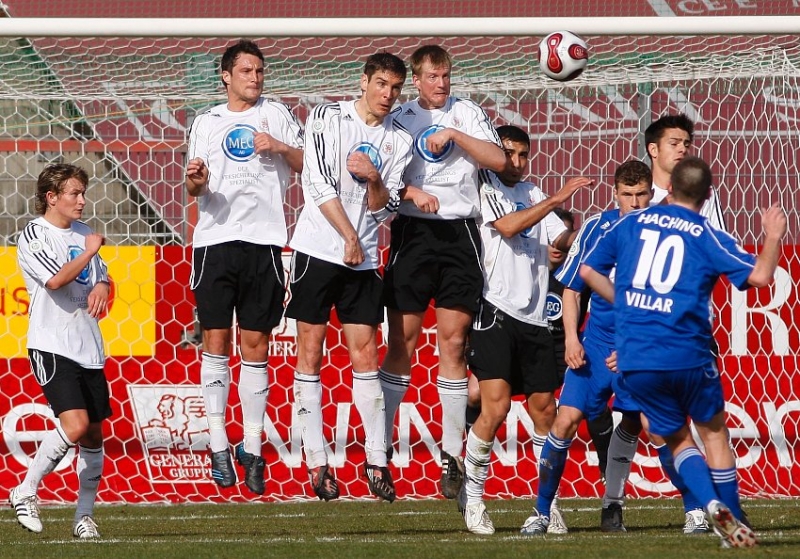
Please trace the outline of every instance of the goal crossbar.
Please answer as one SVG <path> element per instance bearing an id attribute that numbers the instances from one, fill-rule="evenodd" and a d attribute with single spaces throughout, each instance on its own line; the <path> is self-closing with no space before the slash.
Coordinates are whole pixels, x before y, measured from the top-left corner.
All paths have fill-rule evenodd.
<path id="1" fill-rule="evenodd" d="M 736 34 L 741 35 L 774 34 L 795 34 L 800 28 L 800 16 L 730 16 L 702 17 L 642 17 L 502 18 L 225 18 L 192 18 L 180 19 L 158 18 L 0 18 L 0 37 L 275 37 L 456 36 L 514 36 L 545 35 L 555 29 L 568 29 L 579 34 L 594 35 L 626 35 L 639 36 Z"/>

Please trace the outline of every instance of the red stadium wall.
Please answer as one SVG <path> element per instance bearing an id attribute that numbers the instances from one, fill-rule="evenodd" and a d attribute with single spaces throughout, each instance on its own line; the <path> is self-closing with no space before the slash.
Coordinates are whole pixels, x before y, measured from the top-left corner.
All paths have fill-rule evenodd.
<path id="1" fill-rule="evenodd" d="M 188 287 L 189 251 L 178 247 L 163 247 L 155 250 L 155 342 L 151 356 L 110 358 L 106 369 L 116 409 L 107 426 L 107 465 L 99 499 L 109 502 L 252 500 L 253 496 L 237 487 L 223 491 L 209 480 L 209 465 L 205 450 L 204 409 L 199 389 L 199 360 L 196 346 L 180 347 L 185 326 L 192 324 L 193 300 Z M 741 294 L 724 284 L 714 293 L 720 324 L 718 337 L 723 356 L 723 376 L 743 493 L 753 495 L 800 495 L 798 458 L 800 401 L 791 399 L 793 374 L 797 369 L 797 330 L 788 327 L 800 310 L 797 290 L 790 278 L 800 276 L 799 247 L 788 247 L 774 286 Z M 399 496 L 435 497 L 440 469 L 434 459 L 434 441 L 438 441 L 440 413 L 434 379 L 424 376 L 436 374 L 435 337 L 429 312 L 418 356 L 421 365 L 415 368 L 412 385 L 401 411 L 399 443 L 393 462 Z M 266 500 L 309 497 L 300 451 L 299 433 L 291 428 L 294 337 L 284 323 L 273 338 L 265 457 L 268 465 Z M 0 359 L 0 416 L 4 421 L 0 446 L 0 485 L 7 488 L 17 485 L 45 430 L 51 426 L 50 414 L 25 358 Z M 325 435 L 330 444 L 331 463 L 350 498 L 369 495 L 362 476 L 363 436 L 350 394 L 350 375 L 338 328 L 331 328 L 328 341 L 329 352 L 323 372 Z M 509 424 L 498 435 L 487 493 L 489 497 L 528 496 L 534 492 L 536 475 L 525 412 L 520 401 L 513 409 Z M 596 496 L 602 491 L 592 449 L 583 427 L 573 447 L 562 487 L 563 496 Z M 661 472 L 654 454 L 641 445 L 634 467 L 629 493 L 642 496 L 671 491 Z M 40 495 L 45 502 L 74 499 L 74 453 L 46 481 Z M 3 315 L 25 310 L 25 294 L 3 288 Z M 228 432 L 233 442 L 241 439 L 241 425 L 232 421 Z M 240 418 L 235 387 L 231 391 L 232 412 Z"/>

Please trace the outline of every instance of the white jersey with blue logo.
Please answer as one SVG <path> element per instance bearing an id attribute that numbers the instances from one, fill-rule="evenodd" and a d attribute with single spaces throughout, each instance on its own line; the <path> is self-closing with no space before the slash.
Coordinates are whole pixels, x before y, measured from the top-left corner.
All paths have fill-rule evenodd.
<path id="1" fill-rule="evenodd" d="M 40 216 L 28 223 L 19 236 L 17 255 L 30 300 L 27 348 L 63 356 L 76 362 L 85 368 L 103 369 L 105 361 L 103 341 L 97 320 L 87 313 L 89 293 L 99 281 L 108 282 L 107 268 L 99 255 L 95 255 L 87 266 L 74 281 L 58 289 L 48 289 L 44 285 L 59 272 L 60 268 L 85 251 L 85 237 L 93 231 L 85 224 L 76 220 L 68 229 L 58 228 Z"/>
<path id="2" fill-rule="evenodd" d="M 239 112 L 230 111 L 225 102 L 197 116 L 191 128 L 187 159 L 202 158 L 209 170 L 207 192 L 198 198 L 199 215 L 193 238 L 193 247 L 203 247 L 231 241 L 243 241 L 264 245 L 286 246 L 287 234 L 284 212 L 284 196 L 289 183 L 291 171 L 287 161 L 281 156 L 256 154 L 253 145 L 255 132 L 264 132 L 293 148 L 302 148 L 302 128 L 286 105 L 261 98 L 253 108 Z"/>
<path id="3" fill-rule="evenodd" d="M 447 128 L 453 128 L 472 137 L 501 146 L 500 140 L 488 116 L 480 106 L 469 100 L 450 97 L 442 108 L 429 110 L 423 109 L 416 100 L 405 103 L 399 108 L 397 118 L 404 128 L 410 131 L 414 139 L 414 154 L 404 176 L 404 182 L 438 198 L 440 208 L 437 214 L 420 212 L 411 201 L 403 201 L 399 214 L 428 219 L 455 219 L 476 218 L 481 214 L 479 193 L 478 164 L 462 149 L 451 141 L 443 152 L 435 155 L 426 149 L 426 138 L 437 131 Z"/>
<path id="4" fill-rule="evenodd" d="M 723 231 L 727 231 L 725 224 L 720 201 L 714 188 L 712 188 L 709 197 L 701 207 L 700 214 L 708 219 L 710 224 L 717 229 Z M 653 197 L 650 203 L 651 206 L 661 204 L 668 194 L 668 190 L 653 183 Z"/>
<path id="5" fill-rule="evenodd" d="M 367 270 L 379 268 L 378 241 L 378 224 L 397 212 L 403 172 L 411 155 L 411 135 L 392 118 L 396 111 L 386 117 L 380 125 L 368 126 L 357 113 L 354 100 L 317 105 L 307 123 L 302 184 L 305 202 L 289 246 L 295 250 L 327 262 L 343 265 L 344 240 L 319 209 L 319 205 L 338 197 L 348 218 L 358 235 L 365 258 L 364 262 L 352 269 Z M 347 158 L 356 150 L 366 153 L 379 172 L 390 196 L 387 206 L 377 212 L 370 211 L 367 204 L 367 185 L 347 171 Z"/>
<path id="6" fill-rule="evenodd" d="M 494 228 L 493 222 L 511 213 L 534 206 L 547 198 L 541 189 L 529 182 L 520 182 L 511 188 L 502 183 L 492 171 L 482 170 L 480 174 L 481 182 L 480 194 L 483 221 L 480 230 L 483 247 L 484 298 L 505 313 L 525 323 L 547 327 L 546 301 L 549 282 L 549 263 L 547 246 L 567 229 L 562 220 L 551 212 L 543 220 L 511 238 L 505 238 Z"/>
<path id="7" fill-rule="evenodd" d="M 615 347 L 618 352 L 618 367 L 622 372 L 648 370 L 652 371 L 689 369 L 706 365 L 714 358 L 709 350 L 712 334 L 708 313 L 710 295 L 720 275 L 726 275 L 737 288 L 746 289 L 756 258 L 744 250 L 732 236 L 713 227 L 708 219 L 684 207 L 673 205 L 661 205 L 628 213 L 609 228 L 586 257 L 585 264 L 606 275 L 615 265 Z"/>

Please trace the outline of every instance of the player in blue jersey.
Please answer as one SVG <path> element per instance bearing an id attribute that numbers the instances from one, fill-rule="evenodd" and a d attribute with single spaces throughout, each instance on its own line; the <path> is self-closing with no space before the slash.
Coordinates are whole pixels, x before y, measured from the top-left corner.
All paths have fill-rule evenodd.
<path id="1" fill-rule="evenodd" d="M 581 269 L 581 275 L 594 291 L 615 304 L 615 345 L 623 385 L 628 389 L 648 421 L 651 433 L 664 437 L 673 454 L 676 468 L 693 494 L 700 499 L 724 546 L 751 547 L 757 544 L 753 531 L 742 522 L 734 458 L 726 425 L 722 388 L 714 357 L 708 351 L 712 331 L 708 316 L 709 299 L 717 280 L 723 273 L 738 289 L 767 286 L 772 280 L 781 251 L 781 241 L 787 230 L 786 214 L 776 205 L 762 211 L 764 242 L 758 258 L 746 252 L 733 237 L 712 227 L 698 212 L 711 191 L 712 173 L 705 161 L 689 156 L 676 165 L 672 174 L 673 204 L 631 213 L 613 225 L 591 250 Z M 687 423 L 691 417 L 705 448 L 706 458 L 699 452 Z M 614 270 L 614 283 L 607 276 Z"/>
<path id="2" fill-rule="evenodd" d="M 583 256 L 594 244 L 599 236 L 621 216 L 633 210 L 647 207 L 652 195 L 650 170 L 644 163 L 635 160 L 624 163 L 616 170 L 614 181 L 614 196 L 619 207 L 591 217 L 582 226 L 565 262 L 555 277 L 566 286 L 563 294 L 565 341 L 565 360 L 568 365 L 560 398 L 558 415 L 545 443 L 539 463 L 539 489 L 536 509 L 523 525 L 521 532 L 527 535 L 542 535 L 547 533 L 551 519 L 548 513 L 541 514 L 537 511 L 550 511 L 563 473 L 569 447 L 582 419 L 595 420 L 605 412 L 609 398 L 615 392 L 614 375 L 605 362 L 613 353 L 613 307 L 595 294 L 591 295 L 590 315 L 581 338 L 578 329 L 580 294 L 584 287 L 578 272 Z M 614 404 L 616 410 L 624 412 L 623 421 L 629 423 L 630 432 L 638 433 L 640 429 L 638 408 L 623 394 L 618 394 Z"/>

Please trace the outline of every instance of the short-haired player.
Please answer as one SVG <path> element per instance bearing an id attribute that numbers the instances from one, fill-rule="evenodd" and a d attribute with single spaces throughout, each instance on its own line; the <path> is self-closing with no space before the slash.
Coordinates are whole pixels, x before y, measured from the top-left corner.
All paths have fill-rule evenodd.
<path id="1" fill-rule="evenodd" d="M 70 449 L 79 448 L 76 470 L 79 484 L 78 500 L 73 523 L 73 536 L 83 539 L 100 537 L 93 512 L 104 463 L 103 438 L 103 421 L 111 416 L 109 390 L 104 371 L 105 358 L 104 345 L 98 321 L 108 309 L 110 286 L 106 265 L 98 253 L 105 239 L 80 220 L 87 202 L 88 174 L 81 168 L 67 163 L 47 166 L 38 176 L 35 199 L 36 212 L 41 215 L 28 223 L 19 236 L 17 253 L 30 301 L 27 345 L 32 371 L 58 422 L 43 438 L 21 484 L 11 490 L 9 500 L 22 526 L 37 534 L 43 529 L 39 514 L 37 492 L 43 478 L 54 470 Z"/>
<path id="2" fill-rule="evenodd" d="M 290 245 L 294 250 L 287 317 L 297 320 L 297 360 L 293 386 L 296 419 L 302 429 L 302 441 L 312 490 L 322 500 L 336 499 L 341 491 L 328 464 L 323 436 L 321 371 L 324 345 L 331 310 L 334 306 L 343 331 L 353 370 L 353 399 L 361 417 L 365 434 L 365 471 L 371 493 L 390 502 L 395 499 L 394 485 L 387 465 L 384 400 L 378 373 L 377 327 L 384 319 L 382 299 L 383 282 L 379 272 L 378 231 L 381 223 L 395 214 L 400 202 L 401 180 L 412 150 L 412 137 L 397 119 L 397 111 L 390 113 L 406 79 L 406 65 L 397 56 L 380 51 L 367 59 L 360 81 L 362 95 L 358 100 L 327 103 L 317 106 L 308 119 L 302 185 L 306 202 L 300 215 Z"/>
<path id="3" fill-rule="evenodd" d="M 481 193 L 482 223 L 480 229 L 484 250 L 484 278 L 483 297 L 469 336 L 468 363 L 473 374 L 479 381 L 481 397 L 481 412 L 467 436 L 465 467 L 465 483 L 458 496 L 458 506 L 464 517 L 467 529 L 476 534 L 491 534 L 495 530 L 482 500 L 495 435 L 509 412 L 512 394 L 524 394 L 534 426 L 534 446 L 540 448 L 556 416 L 554 392 L 560 384 L 552 336 L 550 332 L 546 312 L 549 276 L 548 246 L 553 245 L 566 251 L 577 233 L 568 229 L 552 211 L 570 199 L 577 190 L 591 186 L 593 181 L 585 177 L 571 178 L 553 197 L 547 197 L 539 187 L 522 180 L 527 172 L 530 144 L 527 134 L 517 127 L 502 126 L 497 131 L 509 161 L 507 169 L 499 173 L 481 171 Z"/>

